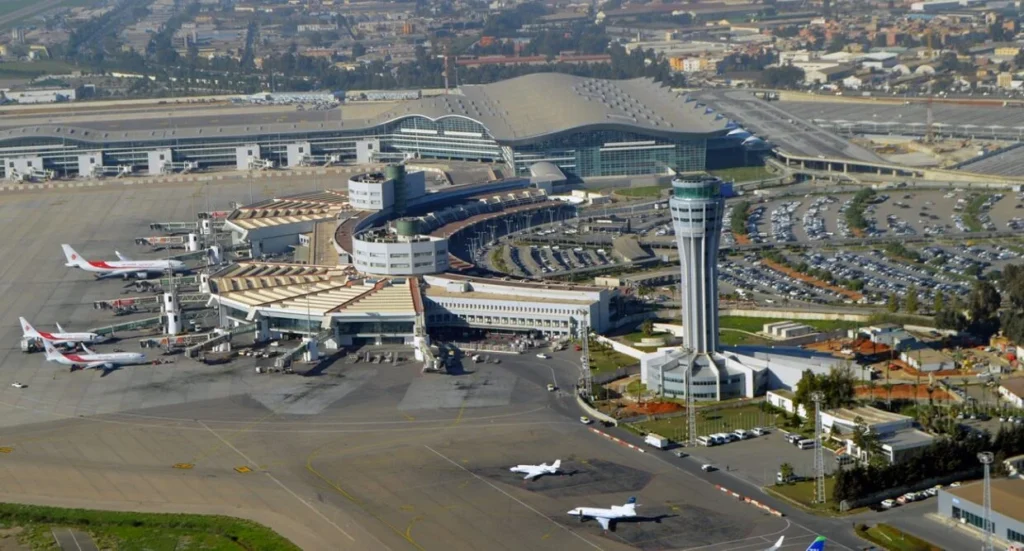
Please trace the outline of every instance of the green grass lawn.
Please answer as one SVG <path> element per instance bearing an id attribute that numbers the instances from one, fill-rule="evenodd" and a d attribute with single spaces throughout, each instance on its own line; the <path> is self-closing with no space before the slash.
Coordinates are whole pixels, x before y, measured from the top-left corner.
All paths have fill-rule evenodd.
<path id="1" fill-rule="evenodd" d="M 255 549 L 270 551 L 298 551 L 298 547 L 268 528 L 250 521 L 220 516 L 112 512 L 9 504 L 0 504 L 0 525 L 24 527 L 23 539 L 34 549 L 56 549 L 50 531 L 51 527 L 74 527 L 92 535 L 101 549 L 130 549 L 160 551 L 209 550 L 216 551 L 237 551 Z"/>
<path id="2" fill-rule="evenodd" d="M 628 366 L 638 364 L 639 360 L 613 350 L 598 348 L 594 342 L 590 347 L 590 363 L 592 374 L 598 374 L 612 372 L 619 368 Z"/>
<path id="3" fill-rule="evenodd" d="M 698 435 L 704 435 L 722 432 L 730 432 L 737 429 L 750 429 L 756 427 L 774 426 L 775 414 L 762 412 L 758 404 L 749 404 L 744 406 L 714 409 L 708 408 L 702 408 L 698 411 L 697 426 Z M 640 422 L 633 426 L 643 431 L 655 433 L 673 440 L 680 441 L 687 439 L 687 418 L 682 416 Z"/>
<path id="4" fill-rule="evenodd" d="M 759 180 L 774 177 L 764 166 L 753 166 L 751 167 L 739 167 L 710 171 L 710 173 L 726 181 L 731 180 L 738 182 L 743 182 Z"/>
<path id="5" fill-rule="evenodd" d="M 662 191 L 668 189 L 670 185 L 656 185 L 652 186 L 647 186 L 618 189 L 613 192 L 616 194 L 624 197 L 635 198 L 658 198 L 662 193 Z"/>
<path id="6" fill-rule="evenodd" d="M 657 347 L 646 347 L 639 344 L 642 339 L 647 338 L 664 338 L 666 342 L 671 343 L 673 338 L 672 334 L 656 332 L 649 337 L 641 331 L 634 331 L 634 332 L 623 335 L 622 338 L 630 343 L 630 345 L 640 349 L 648 348 L 652 351 Z"/>
<path id="7" fill-rule="evenodd" d="M 0 76 L 17 77 L 22 77 L 29 78 L 47 74 L 66 74 L 76 70 L 75 66 L 60 60 L 42 60 L 34 62 L 24 62 L 20 61 L 6 62 L 0 62 Z"/>
<path id="8" fill-rule="evenodd" d="M 902 531 L 890 525 L 884 524 L 878 524 L 865 531 L 858 530 L 858 535 L 890 551 L 939 551 L 941 548 L 917 537 Z"/>
<path id="9" fill-rule="evenodd" d="M 770 490 L 794 501 L 810 509 L 820 511 L 838 510 L 838 505 L 832 502 L 831 498 L 835 483 L 835 478 L 825 478 L 825 495 L 830 499 L 823 504 L 817 504 L 813 503 L 815 491 L 815 484 L 813 480 L 808 480 L 786 485 L 773 485 L 769 487 Z M 778 465 L 771 466 L 777 471 Z M 807 473 L 797 473 L 800 474 L 809 474 Z"/>
<path id="10" fill-rule="evenodd" d="M 829 320 L 792 320 L 772 318 L 763 318 L 732 316 L 721 316 L 719 328 L 736 329 L 754 333 L 760 332 L 765 324 L 783 321 L 793 321 L 813 327 L 821 331 L 829 331 L 839 329 L 847 329 L 865 325 L 864 322 Z"/>
<path id="11" fill-rule="evenodd" d="M 770 344 L 771 341 L 768 339 L 746 334 L 738 331 L 726 329 L 719 330 L 719 342 L 724 345 L 732 346 L 747 345 L 763 345 Z"/>

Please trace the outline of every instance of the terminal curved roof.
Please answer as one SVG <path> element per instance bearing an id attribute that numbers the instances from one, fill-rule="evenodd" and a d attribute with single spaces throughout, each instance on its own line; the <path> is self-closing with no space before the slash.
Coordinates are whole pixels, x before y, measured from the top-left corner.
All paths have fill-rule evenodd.
<path id="1" fill-rule="evenodd" d="M 284 135 L 363 130 L 415 116 L 436 120 L 451 117 L 465 118 L 480 123 L 496 141 L 513 145 L 533 142 L 574 131 L 616 130 L 672 138 L 708 138 L 727 134 L 729 120 L 705 106 L 650 79 L 610 80 L 587 78 L 555 73 L 537 73 L 490 84 L 463 86 L 451 94 L 398 102 L 390 106 L 361 103 L 345 104 L 337 111 L 296 111 L 283 114 L 279 111 L 252 112 L 252 107 L 226 107 L 216 113 L 172 112 L 159 119 L 140 117 L 133 120 L 110 120 L 73 114 L 58 121 L 13 123 L 0 130 L 0 141 L 46 137 L 68 142 L 96 143 L 149 142 L 207 138 L 213 140 L 275 134 Z"/>
<path id="2" fill-rule="evenodd" d="M 729 120 L 694 102 L 687 102 L 684 96 L 650 79 L 610 80 L 588 78 L 558 73 L 536 73 L 490 84 L 461 86 L 460 93 L 425 98 L 407 103 L 377 116 L 382 121 L 415 115 L 436 119 L 454 116 L 467 118 L 481 123 L 497 141 L 508 143 L 522 142 L 579 129 L 614 129 L 660 135 L 707 137 L 726 133 Z"/>

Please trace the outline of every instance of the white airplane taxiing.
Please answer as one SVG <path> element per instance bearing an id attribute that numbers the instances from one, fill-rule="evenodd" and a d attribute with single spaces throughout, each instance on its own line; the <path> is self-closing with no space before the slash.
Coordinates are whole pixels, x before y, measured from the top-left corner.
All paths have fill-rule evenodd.
<path id="1" fill-rule="evenodd" d="M 43 340 L 47 361 L 55 362 L 63 365 L 67 365 L 73 368 L 77 366 L 84 368 L 101 368 L 105 370 L 111 370 L 121 366 L 142 364 L 146 362 L 145 354 L 125 352 L 98 354 L 90 350 L 83 344 L 84 353 L 76 353 L 66 354 L 59 352 L 50 341 Z"/>
<path id="2" fill-rule="evenodd" d="M 100 343 L 106 341 L 107 337 L 90 332 L 65 332 L 60 324 L 56 324 L 58 332 L 53 333 L 36 330 L 24 317 L 19 317 L 23 333 L 23 337 L 36 339 L 40 339 L 51 342 L 58 345 L 68 345 L 80 343 Z"/>
<path id="3" fill-rule="evenodd" d="M 62 244 L 62 248 L 66 258 L 66 267 L 76 267 L 88 272 L 96 273 L 98 278 L 117 277 L 145 279 L 152 274 L 161 275 L 168 271 L 177 272 L 189 271 L 189 269 L 182 261 L 169 259 L 165 260 L 131 260 L 118 252 L 119 261 L 94 261 L 86 260 L 80 255 L 68 244 Z"/>
<path id="4" fill-rule="evenodd" d="M 510 471 L 516 473 L 525 473 L 526 475 L 523 479 L 530 480 L 544 475 L 553 474 L 557 474 L 560 470 L 561 459 L 555 461 L 550 466 L 545 463 L 538 465 L 518 465 L 510 468 Z"/>
<path id="5" fill-rule="evenodd" d="M 604 530 L 609 530 L 612 523 L 620 519 L 636 517 L 636 497 L 630 497 L 626 504 L 619 506 L 612 506 L 608 508 L 579 507 L 568 511 L 568 515 L 577 516 L 581 522 L 587 518 L 592 518 L 598 521 Z"/>

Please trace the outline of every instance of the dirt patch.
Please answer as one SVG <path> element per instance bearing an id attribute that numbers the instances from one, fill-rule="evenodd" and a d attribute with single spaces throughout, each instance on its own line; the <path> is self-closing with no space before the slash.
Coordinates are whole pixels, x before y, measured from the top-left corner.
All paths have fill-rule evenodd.
<path id="1" fill-rule="evenodd" d="M 742 245 L 746 245 L 751 243 L 749 236 L 745 234 L 740 234 L 734 233 L 734 237 L 736 241 L 736 243 Z"/>
<path id="2" fill-rule="evenodd" d="M 0 551 L 30 551 L 31 548 L 18 542 L 18 538 L 25 530 L 21 527 L 13 527 L 11 528 L 0 529 Z"/>
<path id="3" fill-rule="evenodd" d="M 897 400 L 911 400 L 926 401 L 929 397 L 927 384 L 893 384 L 891 390 L 891 398 Z M 861 399 L 873 397 L 877 400 L 880 399 L 887 399 L 890 395 L 882 385 L 876 385 L 873 391 L 870 387 L 864 386 L 858 386 L 856 389 L 856 396 Z M 931 396 L 934 401 L 947 401 L 952 400 L 952 395 L 944 390 L 936 387 Z"/>
<path id="4" fill-rule="evenodd" d="M 766 266 L 772 269 L 805 282 L 816 287 L 836 292 L 853 300 L 859 300 L 863 298 L 863 294 L 837 286 L 829 284 L 821 280 L 790 268 L 774 261 L 767 259 L 762 259 L 762 263 Z"/>

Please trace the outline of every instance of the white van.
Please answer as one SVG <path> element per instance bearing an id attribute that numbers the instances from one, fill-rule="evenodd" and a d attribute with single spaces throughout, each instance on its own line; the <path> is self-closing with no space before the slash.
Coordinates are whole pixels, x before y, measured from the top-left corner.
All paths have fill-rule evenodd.
<path id="1" fill-rule="evenodd" d="M 701 436 L 696 439 L 697 443 L 702 446 L 709 447 L 714 446 L 715 442 L 712 437 L 706 436 Z"/>
<path id="2" fill-rule="evenodd" d="M 797 447 L 802 450 L 810 449 L 816 447 L 816 440 L 812 439 L 805 439 L 801 440 L 797 443 Z"/>

